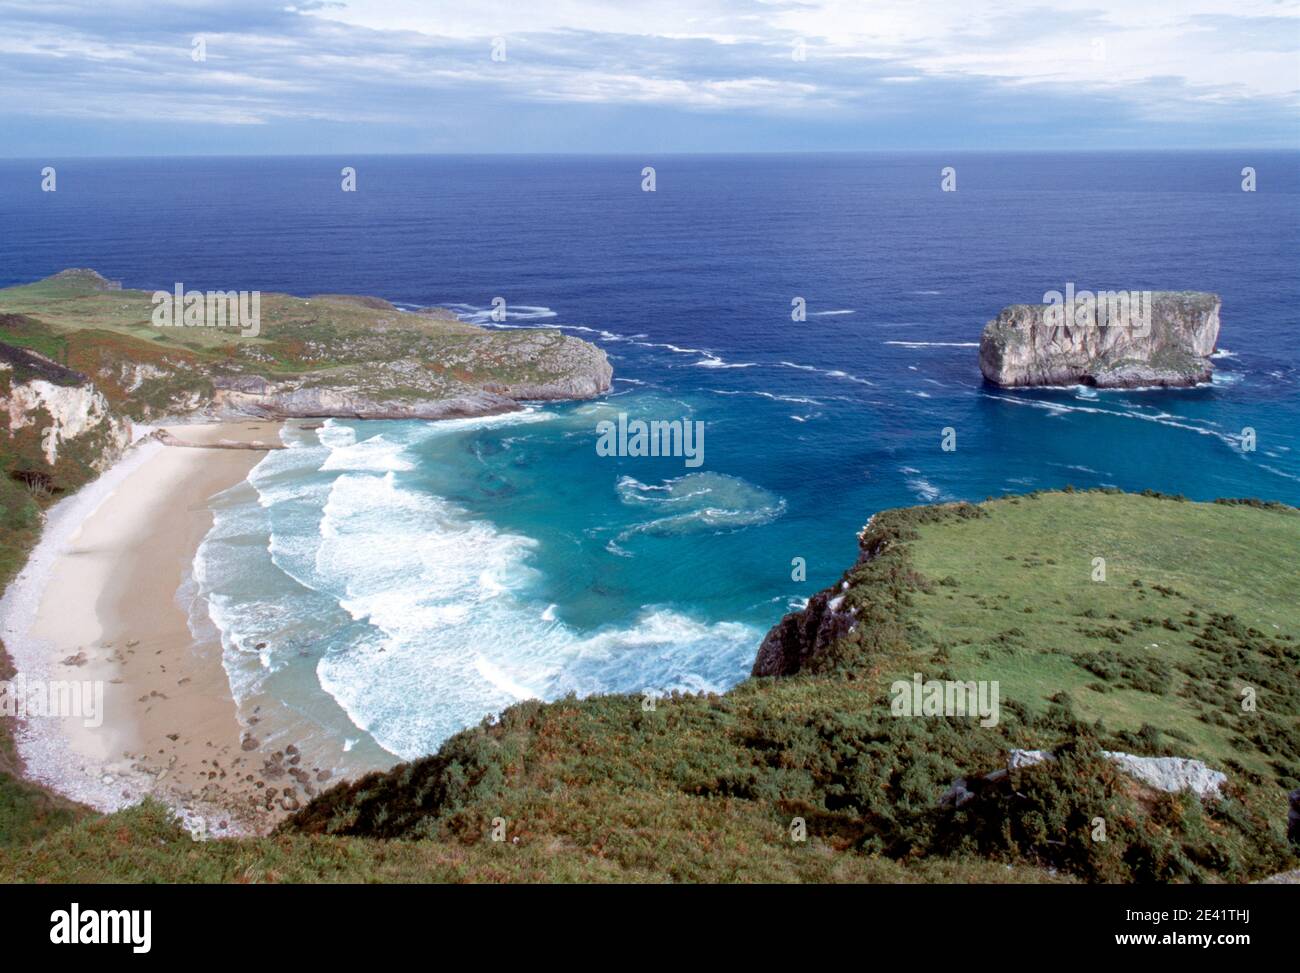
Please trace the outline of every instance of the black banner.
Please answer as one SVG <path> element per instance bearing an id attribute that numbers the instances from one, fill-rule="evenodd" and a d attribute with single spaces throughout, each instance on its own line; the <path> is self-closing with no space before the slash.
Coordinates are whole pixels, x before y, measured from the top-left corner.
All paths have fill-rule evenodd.
<path id="1" fill-rule="evenodd" d="M 1045 949 L 1044 956 L 1077 956 L 1160 950 L 1181 958 L 1195 952 L 1229 960 L 1236 951 L 1263 947 L 1278 950 L 1293 942 L 1298 900 L 1293 889 L 1273 886 L 549 886 L 9 886 L 0 888 L 7 955 L 77 949 L 81 959 L 96 954 L 134 961 L 286 959 L 339 961 L 347 956 L 373 962 L 432 947 L 449 960 L 477 943 L 487 944 L 489 962 L 499 961 L 501 949 L 530 949 L 539 960 L 577 947 L 590 956 L 595 949 L 660 951 L 691 943 L 732 956 L 765 949 L 774 941 L 814 951 L 895 947 L 938 960 L 977 946 Z"/>

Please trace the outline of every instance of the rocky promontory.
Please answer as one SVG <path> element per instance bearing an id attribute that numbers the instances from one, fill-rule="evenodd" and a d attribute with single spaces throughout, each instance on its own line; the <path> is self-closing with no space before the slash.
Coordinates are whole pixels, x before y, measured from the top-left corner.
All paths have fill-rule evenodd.
<path id="1" fill-rule="evenodd" d="M 1086 385 L 1102 388 L 1127 388 L 1153 386 L 1186 387 L 1209 381 L 1213 371 L 1209 356 L 1214 352 L 1219 330 L 1220 297 L 1204 292 L 1126 292 L 1097 294 L 1069 292 L 1066 303 L 1010 305 L 986 325 L 980 341 L 979 364 L 985 380 L 1004 387 Z"/>
<path id="2" fill-rule="evenodd" d="M 427 359 L 411 358 L 383 359 L 284 376 L 222 372 L 213 375 L 213 400 L 201 411 L 217 419 L 238 416 L 278 418 L 442 419 L 492 415 L 520 409 L 519 402 L 592 398 L 609 390 L 613 371 L 604 352 L 594 345 L 556 331 L 513 330 L 465 334 Z"/>
<path id="3" fill-rule="evenodd" d="M 199 289 L 180 282 L 160 291 L 129 290 L 91 270 L 75 268 L 27 285 L 0 290 L 0 339 L 21 347 L 50 349 L 59 359 L 51 362 L 101 394 L 116 415 L 147 423 L 194 417 L 436 419 L 481 416 L 518 410 L 522 401 L 584 399 L 609 391 L 613 370 L 602 349 L 554 328 L 485 328 L 463 321 L 441 307 L 406 311 L 379 297 L 323 294 L 306 297 L 270 292 Z"/>

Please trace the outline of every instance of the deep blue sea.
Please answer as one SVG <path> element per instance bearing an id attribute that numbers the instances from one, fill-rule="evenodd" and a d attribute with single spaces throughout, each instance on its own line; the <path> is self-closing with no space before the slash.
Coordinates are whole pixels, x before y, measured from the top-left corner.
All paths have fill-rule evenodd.
<path id="1" fill-rule="evenodd" d="M 293 449 L 270 455 L 246 483 L 213 500 L 218 517 L 194 567 L 206 624 L 221 629 L 232 684 L 246 712 L 273 701 L 370 762 L 427 753 L 449 734 L 520 698 L 579 692 L 725 688 L 745 677 L 765 629 L 852 563 L 859 527 L 880 508 L 1063 486 L 1149 488 L 1201 498 L 1252 496 L 1300 504 L 1300 156 L 1298 152 L 567 157 L 396 157 L 0 161 L 0 287 L 84 265 L 136 288 L 198 287 L 373 294 L 410 308 L 441 304 L 482 322 L 496 296 L 510 308 L 504 326 L 560 326 L 607 349 L 616 370 L 614 392 L 602 402 L 539 406 L 516 416 L 439 424 L 338 422 L 285 434 Z M 1222 326 L 1213 385 L 1182 391 L 1001 391 L 983 386 L 976 359 L 980 330 L 1006 303 L 1033 302 L 1073 281 L 1079 289 L 1199 289 L 1222 295 Z M 597 456 L 595 423 L 618 414 L 704 422 L 705 462 L 696 470 L 677 459 Z M 58 192 L 40 192 L 41 166 L 57 167 Z M 358 192 L 340 191 L 342 166 L 357 168 Z M 940 191 L 942 167 L 956 167 L 958 192 Z M 1242 192 L 1242 167 L 1256 168 L 1258 191 Z M 656 167 L 656 192 L 641 191 L 644 165 Z M 791 320 L 793 298 L 806 299 L 807 320 Z M 940 449 L 944 427 L 956 430 L 957 450 Z M 806 560 L 807 580 L 792 581 L 792 559 Z M 1241 449 L 1245 428 L 1256 431 L 1257 449 Z"/>

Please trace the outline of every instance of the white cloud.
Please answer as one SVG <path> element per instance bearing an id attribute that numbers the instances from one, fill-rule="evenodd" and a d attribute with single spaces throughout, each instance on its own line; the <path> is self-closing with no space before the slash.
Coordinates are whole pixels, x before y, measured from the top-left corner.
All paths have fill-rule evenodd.
<path id="1" fill-rule="evenodd" d="M 1088 97 L 1119 126 L 1167 118 L 1194 123 L 1200 111 L 1268 121 L 1270 139 L 1293 127 L 1300 96 L 1300 3 L 1295 0 L 1052 0 L 963 0 L 655 0 L 649 3 L 585 0 L 483 0 L 473 3 L 420 0 L 367 0 L 275 6 L 255 0 L 188 0 L 159 6 L 149 0 L 0 0 L 0 86 L 11 92 L 10 110 L 77 117 L 112 106 L 116 118 L 193 118 L 247 125 L 285 118 L 401 122 L 403 107 L 436 98 L 468 116 L 487 107 L 506 117 L 518 105 L 646 107 L 837 122 L 868 117 L 944 117 L 941 99 L 977 104 L 986 118 L 1023 117 L 1027 103 L 1047 120 L 1054 106 L 1078 109 Z M 190 39 L 200 33 L 207 39 L 208 62 L 190 63 Z M 492 39 L 507 38 L 507 63 L 490 60 Z M 807 43 L 806 61 L 790 57 L 796 38 Z"/>
<path id="2" fill-rule="evenodd" d="M 564 31 L 678 39 L 706 39 L 725 44 L 752 42 L 786 45 L 799 36 L 832 52 L 895 60 L 921 71 L 966 74 L 1027 81 L 1062 81 L 1116 85 L 1156 77 L 1174 78 L 1192 86 L 1223 86 L 1260 94 L 1294 93 L 1300 84 L 1300 3 L 1274 0 L 1056 0 L 944 0 L 812 0 L 786 3 L 733 0 L 657 0 L 647 3 L 557 0 L 524 4 L 514 0 L 481 0 L 472 4 L 439 0 L 352 0 L 346 6 L 321 8 L 314 16 L 378 30 L 410 30 L 433 36 L 465 39 Z M 1094 38 L 1104 42 L 1105 59 L 1094 60 Z M 1263 19 L 1272 18 L 1277 26 L 1270 29 Z"/>

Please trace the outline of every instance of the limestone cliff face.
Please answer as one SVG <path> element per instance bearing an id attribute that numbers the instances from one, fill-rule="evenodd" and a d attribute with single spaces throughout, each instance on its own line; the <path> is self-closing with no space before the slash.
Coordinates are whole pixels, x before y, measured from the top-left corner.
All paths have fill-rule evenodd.
<path id="1" fill-rule="evenodd" d="M 483 384 L 483 389 L 516 400 L 558 400 L 591 398 L 608 392 L 612 383 L 613 370 L 604 351 L 598 347 L 585 341 L 559 333 L 540 330 L 522 333 L 512 346 L 512 353 L 524 361 L 534 363 L 534 373 Z"/>
<path id="2" fill-rule="evenodd" d="M 25 349 L 0 343 L 0 427 L 5 438 L 0 447 L 10 470 L 29 481 L 57 488 L 74 488 L 86 479 L 111 465 L 131 441 L 131 421 L 114 413 L 105 397 L 84 376 Z"/>
<path id="3" fill-rule="evenodd" d="M 1082 313 L 1072 322 L 1068 313 L 1053 317 L 1048 305 L 1010 305 L 985 326 L 980 342 L 979 365 L 986 380 L 1001 386 L 1040 386 L 1085 384 L 1103 388 L 1127 388 L 1143 386 L 1189 386 L 1208 381 L 1213 371 L 1209 356 L 1214 352 L 1219 330 L 1221 301 L 1217 295 L 1197 292 L 1154 292 L 1142 306 L 1149 312 L 1130 307 L 1127 319 L 1119 314 L 1114 302 L 1098 301 L 1094 313 Z"/>
<path id="4" fill-rule="evenodd" d="M 46 463 L 52 467 L 59 461 L 61 451 L 67 444 L 84 436 L 103 434 L 111 453 L 118 455 L 128 442 L 131 423 L 111 414 L 104 396 L 89 386 L 64 387 L 40 380 L 12 386 L 7 396 L 0 396 L 0 409 L 8 414 L 8 430 L 11 435 L 31 425 L 39 434 L 41 451 Z M 110 465 L 113 459 L 100 454 L 91 460 L 90 465 L 100 471 Z"/>

